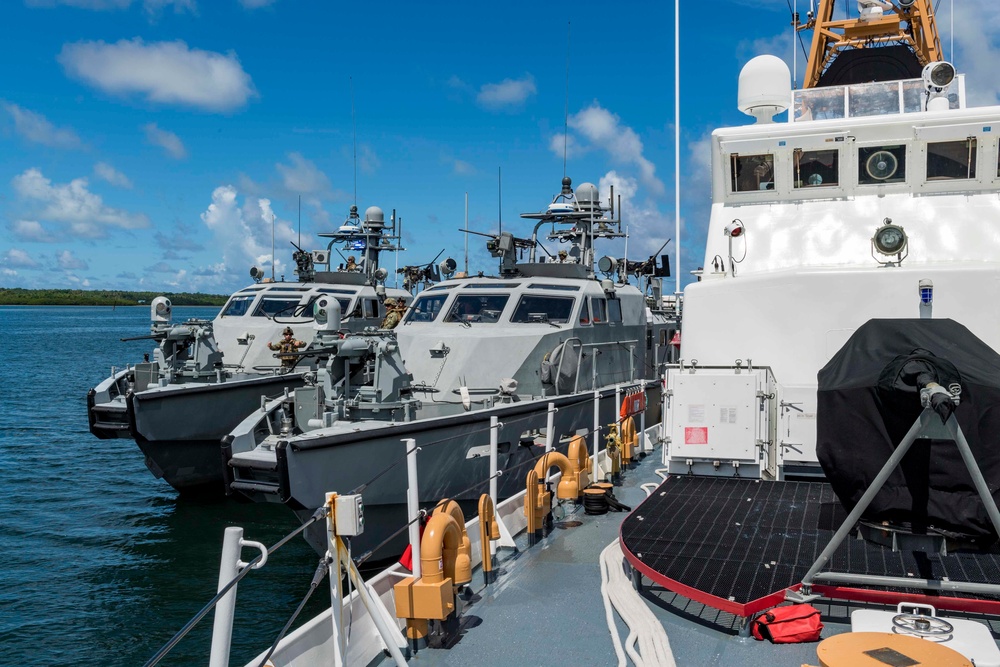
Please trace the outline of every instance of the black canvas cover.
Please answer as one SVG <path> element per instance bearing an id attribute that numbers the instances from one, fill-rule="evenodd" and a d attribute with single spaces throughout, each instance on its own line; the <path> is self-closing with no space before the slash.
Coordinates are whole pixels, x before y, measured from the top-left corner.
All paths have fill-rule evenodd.
<path id="1" fill-rule="evenodd" d="M 954 413 L 996 501 L 1000 502 L 1000 356 L 961 324 L 949 319 L 870 320 L 859 329 L 818 374 L 817 454 L 822 467 L 842 504 L 851 511 L 921 412 L 918 386 L 932 380 L 946 387 L 953 383 L 961 384 L 961 401 Z M 920 439 L 913 446 L 867 510 L 863 519 L 906 527 L 918 533 L 941 531 L 980 541 L 992 541 L 996 536 L 956 445 L 950 440 Z"/>

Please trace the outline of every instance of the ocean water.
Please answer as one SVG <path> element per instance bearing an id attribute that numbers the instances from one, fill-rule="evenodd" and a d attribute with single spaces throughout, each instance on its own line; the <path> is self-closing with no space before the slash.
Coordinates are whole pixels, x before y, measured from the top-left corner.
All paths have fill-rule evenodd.
<path id="1" fill-rule="evenodd" d="M 135 443 L 128 439 L 100 440 L 89 433 L 86 411 L 86 391 L 110 374 L 110 368 L 136 362 L 152 348 L 151 341 L 120 342 L 120 338 L 148 334 L 149 307 L 0 307 L 0 386 L 6 387 L 0 422 L 0 665 L 99 665 L 103 667 L 142 665 L 215 594 L 224 528 L 243 526 L 246 538 L 272 545 L 299 524 L 284 506 L 180 500 L 168 484 L 151 476 Z M 298 536 L 239 584 L 231 664 L 244 664 L 270 645 L 306 592 L 318 559 L 314 552 Z M 210 613 L 160 665 L 207 665 L 212 618 Z M 325 585 L 318 590 L 298 622 L 308 619 L 330 604 Z M 217 309 L 176 307 L 175 322 L 194 317 L 212 318 Z M 242 556 L 248 561 L 256 552 L 246 549 Z"/>

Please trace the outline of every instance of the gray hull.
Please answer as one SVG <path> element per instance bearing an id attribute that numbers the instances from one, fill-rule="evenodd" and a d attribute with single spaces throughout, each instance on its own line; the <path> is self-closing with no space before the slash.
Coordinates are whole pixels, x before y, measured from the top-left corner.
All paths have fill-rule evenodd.
<path id="1" fill-rule="evenodd" d="M 498 498 L 503 499 L 524 490 L 526 477 L 544 451 L 544 446 L 520 438 L 525 432 L 546 429 L 548 399 L 509 404 L 456 416 L 385 426 L 378 429 L 319 438 L 278 447 L 277 481 L 282 500 L 291 506 L 303 520 L 324 503 L 326 492 L 350 493 L 363 491 L 366 514 L 365 534 L 351 540 L 356 553 L 375 548 L 406 524 L 407 473 L 404 438 L 413 438 L 420 449 L 417 459 L 421 506 L 432 507 L 445 497 L 461 501 L 470 512 L 481 495 L 489 492 L 489 466 L 490 418 L 495 415 L 502 424 L 498 440 Z M 551 400 L 558 409 L 554 419 L 555 431 L 559 437 L 583 433 L 592 454 L 594 412 L 592 391 Z M 619 418 L 614 387 L 604 389 L 600 403 L 600 423 L 606 426 Z M 649 386 L 646 423 L 654 423 L 659 415 L 659 383 Z M 376 559 L 398 554 L 406 540 L 405 530 L 374 554 Z M 306 538 L 319 549 L 326 549 L 325 527 L 317 526 Z M 606 431 L 601 431 L 599 448 L 604 449 Z M 565 453 L 568 443 L 564 442 L 556 448 Z"/>
<path id="2" fill-rule="evenodd" d="M 260 405 L 262 395 L 273 396 L 281 394 L 286 386 L 290 391 L 302 385 L 301 375 L 282 375 L 199 385 L 170 387 L 165 390 L 154 390 L 130 394 L 127 400 L 127 418 L 129 422 L 129 432 L 144 453 L 146 465 L 155 476 L 163 479 L 180 492 L 193 495 L 225 496 L 220 440 L 245 417 Z"/>

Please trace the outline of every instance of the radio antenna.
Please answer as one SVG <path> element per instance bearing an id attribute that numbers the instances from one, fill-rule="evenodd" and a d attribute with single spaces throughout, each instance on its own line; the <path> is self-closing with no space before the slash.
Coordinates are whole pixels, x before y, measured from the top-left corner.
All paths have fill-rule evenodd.
<path id="1" fill-rule="evenodd" d="M 566 65 L 565 97 L 564 120 L 564 178 L 566 177 L 567 165 L 568 139 L 568 116 L 569 94 L 570 58 L 570 36 L 571 22 L 567 20 L 567 42 Z"/>
<path id="2" fill-rule="evenodd" d="M 502 233 L 502 169 L 498 165 L 498 233 Z"/>
<path id="3" fill-rule="evenodd" d="M 353 133 L 353 147 L 354 169 L 354 206 L 357 207 L 357 139 L 356 124 L 355 103 L 353 85 L 353 78 L 349 77 L 351 97 L 352 125 Z"/>
<path id="4" fill-rule="evenodd" d="M 298 197 L 298 244 L 301 248 L 301 193 Z"/>

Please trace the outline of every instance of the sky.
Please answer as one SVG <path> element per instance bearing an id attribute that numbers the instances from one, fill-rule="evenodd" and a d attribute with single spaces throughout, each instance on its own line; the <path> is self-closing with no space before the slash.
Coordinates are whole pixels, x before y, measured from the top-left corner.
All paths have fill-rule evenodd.
<path id="1" fill-rule="evenodd" d="M 0 287 L 230 293 L 248 284 L 251 265 L 271 271 L 280 279 L 294 280 L 291 240 L 311 250 L 327 247 L 315 234 L 339 228 L 355 200 L 361 212 L 374 204 L 401 219 L 405 252 L 382 259 L 387 269 L 451 256 L 465 268 L 465 195 L 470 230 L 529 236 L 532 224 L 517 214 L 542 210 L 558 191 L 565 169 L 576 185 L 589 181 L 622 196 L 629 257 L 644 258 L 664 245 L 674 263 L 674 4 L 665 1 L 460 3 L 450 2 L 341 3 L 300 0 L 1 0 L 0 16 Z M 713 128 L 750 122 L 735 108 L 739 68 L 755 55 L 770 53 L 792 62 L 789 0 L 681 2 L 681 277 L 685 284 L 702 261 L 710 207 L 709 138 Z M 941 0 L 936 3 L 944 48 L 966 75 L 972 103 L 996 104 L 1000 87 L 1000 4 L 992 0 Z M 480 236 L 469 238 L 469 270 L 497 273 Z M 621 244 L 597 251 L 622 256 Z M 803 17 L 807 0 L 795 0 Z"/>

